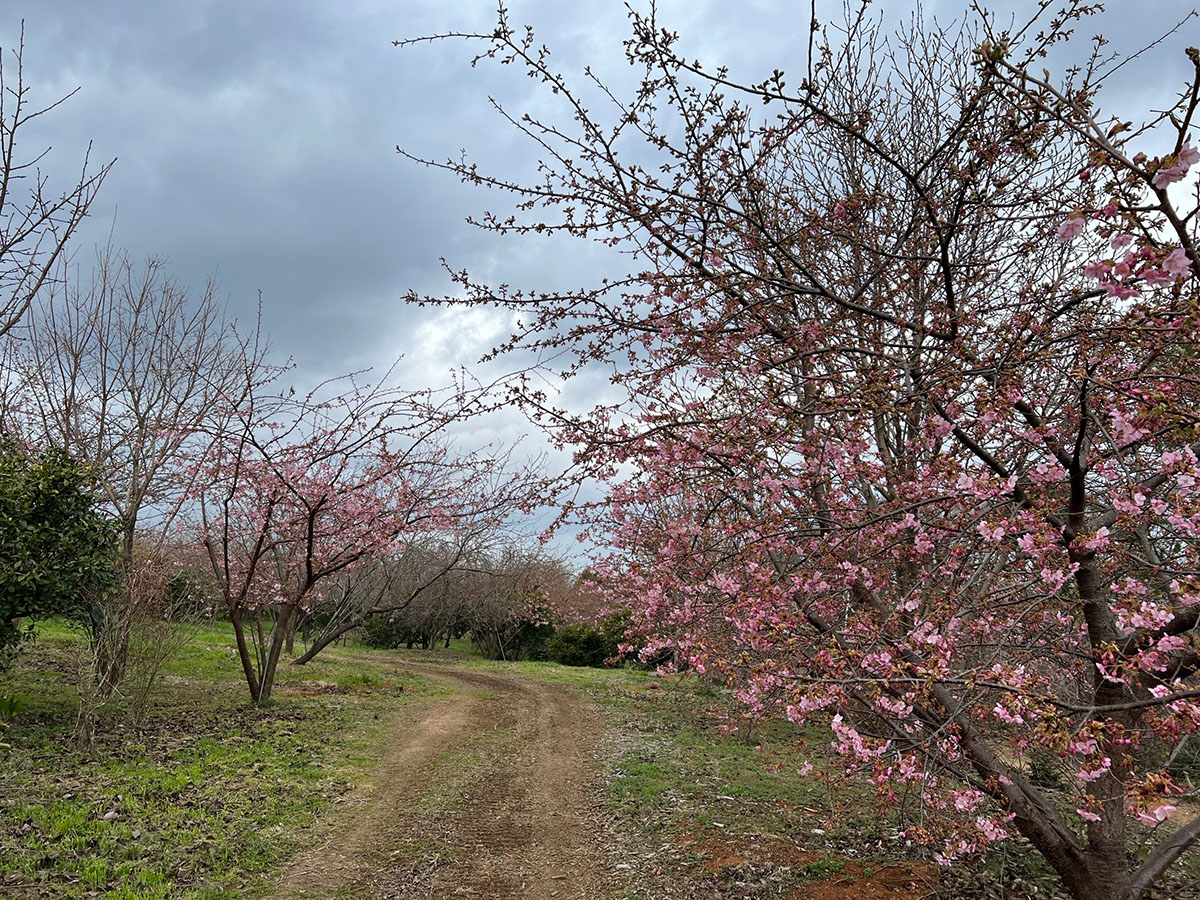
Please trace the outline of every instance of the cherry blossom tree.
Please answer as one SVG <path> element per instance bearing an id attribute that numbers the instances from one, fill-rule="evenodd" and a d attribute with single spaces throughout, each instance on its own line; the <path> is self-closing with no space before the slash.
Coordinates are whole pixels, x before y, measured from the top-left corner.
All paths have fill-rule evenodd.
<path id="1" fill-rule="evenodd" d="M 239 657 L 253 702 L 268 702 L 293 618 L 320 599 L 335 577 L 430 534 L 454 535 L 511 506 L 498 503 L 492 489 L 507 457 L 486 448 L 473 454 L 457 451 L 444 435 L 445 426 L 478 406 L 479 397 L 466 390 L 410 392 L 387 386 L 387 377 L 370 384 L 353 374 L 324 384 L 305 394 L 276 390 L 281 371 L 270 381 L 255 381 L 252 368 L 244 390 L 230 401 L 224 421 L 199 467 L 196 493 L 201 521 L 201 536 L 235 633 Z"/>
<path id="2" fill-rule="evenodd" d="M 429 645 L 466 619 L 472 591 L 467 585 L 491 574 L 489 551 L 514 539 L 514 518 L 534 493 L 533 480 L 541 476 L 537 466 L 513 467 L 510 453 L 465 461 L 460 469 L 449 472 L 440 489 L 453 488 L 461 497 L 476 497 L 479 501 L 445 509 L 454 524 L 428 532 L 417 529 L 407 530 L 405 539 L 381 554 L 374 554 L 366 564 L 351 567 L 322 591 L 320 602 L 311 603 L 312 612 L 323 622 L 311 645 L 294 662 L 300 666 L 312 660 L 320 651 L 376 615 L 413 622 L 413 631 L 423 632 Z"/>
<path id="3" fill-rule="evenodd" d="M 481 570 L 461 584 L 460 590 L 465 600 L 465 617 L 473 645 L 486 659 L 516 661 L 540 654 L 553 631 L 554 606 L 570 583 L 570 573 L 566 566 L 539 546 L 513 544 L 481 561 Z"/>
<path id="4" fill-rule="evenodd" d="M 607 401 L 584 413 L 564 408 L 531 377 L 514 384 L 514 398 L 577 454 L 567 487 L 596 477 L 607 497 L 582 513 L 613 553 L 597 566 L 616 602 L 632 606 L 649 655 L 669 647 L 698 671 L 729 683 L 752 715 L 828 724 L 845 774 L 866 776 L 884 804 L 907 803 L 905 834 L 933 846 L 943 863 L 1020 835 L 1042 854 L 1074 898 L 1139 898 L 1200 838 L 1200 820 L 1177 825 L 1171 815 L 1185 789 L 1170 774 L 1175 750 L 1200 728 L 1200 471 L 1195 368 L 1200 287 L 1193 117 L 1200 102 L 1200 54 L 1188 50 L 1194 73 L 1144 126 L 1100 112 L 1104 88 L 1154 59 L 1111 55 L 1102 41 L 1058 82 L 1042 67 L 1093 7 L 1040 4 L 1028 23 L 1001 29 L 979 6 L 954 28 L 915 18 L 891 35 L 862 13 L 835 28 L 814 22 L 806 68 L 793 87 L 779 70 L 756 85 L 689 60 L 654 15 L 632 12 L 627 57 L 643 78 L 628 98 L 593 79 L 580 89 L 552 68 L 548 51 L 501 13 L 494 33 L 450 36 L 483 42 L 479 58 L 520 67 L 564 104 L 569 122 L 504 113 L 543 153 L 535 184 L 488 174 L 467 159 L 427 163 L 516 196 L 517 210 L 485 214 L 479 224 L 506 235 L 575 235 L 627 250 L 637 270 L 580 292 L 525 292 L 454 273 L 458 294 L 443 303 L 496 304 L 514 311 L 523 326 L 501 349 L 567 360 L 552 376 L 568 379 L 597 367 L 613 373 Z M 1058 762 L 1067 788 L 1052 793 L 1031 781 L 1029 760 L 1038 753 Z"/>

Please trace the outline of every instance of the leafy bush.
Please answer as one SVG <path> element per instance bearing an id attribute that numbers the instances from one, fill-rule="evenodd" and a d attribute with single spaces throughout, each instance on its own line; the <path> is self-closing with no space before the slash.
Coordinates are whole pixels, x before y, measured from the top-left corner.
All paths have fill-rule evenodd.
<path id="1" fill-rule="evenodd" d="M 607 659 L 614 658 L 618 654 L 617 640 L 611 631 L 603 630 L 584 624 L 574 624 L 561 627 L 551 636 L 546 646 L 546 655 L 549 660 L 570 666 L 602 667 Z"/>
<path id="2" fill-rule="evenodd" d="M 21 636 L 13 621 L 25 617 L 37 619 L 62 614 L 77 618 L 86 617 L 85 599 L 99 595 L 114 582 L 117 538 L 115 524 L 98 510 L 85 470 L 60 449 L 29 453 L 5 436 L 0 436 L 0 650 L 18 642 Z"/>
<path id="3" fill-rule="evenodd" d="M 395 617 L 388 613 L 378 613 L 371 616 L 364 621 L 362 626 L 363 640 L 368 646 L 384 649 L 395 649 L 418 639 L 413 630 L 400 617 Z"/>

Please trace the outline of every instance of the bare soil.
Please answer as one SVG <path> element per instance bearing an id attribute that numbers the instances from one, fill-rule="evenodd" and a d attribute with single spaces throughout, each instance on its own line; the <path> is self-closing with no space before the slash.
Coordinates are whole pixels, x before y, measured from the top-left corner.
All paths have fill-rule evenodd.
<path id="1" fill-rule="evenodd" d="M 744 869 L 784 868 L 797 871 L 824 868 L 827 874 L 786 894 L 784 900 L 927 900 L 938 895 L 939 872 L 936 866 L 928 862 L 904 861 L 889 865 L 873 865 L 827 852 L 801 849 L 793 842 L 769 836 L 737 835 L 726 834 L 716 828 L 696 828 L 683 831 L 675 836 L 674 845 L 701 858 L 704 872 L 738 877 Z"/>
<path id="2" fill-rule="evenodd" d="M 453 683 L 451 695 L 401 710 L 370 781 L 312 827 L 311 849 L 298 856 L 285 872 L 274 898 L 469 898 L 551 900 L 598 900 L 606 895 L 592 757 L 602 729 L 595 716 L 570 689 L 514 676 L 427 664 L 419 666 L 421 672 Z"/>
<path id="3" fill-rule="evenodd" d="M 292 860 L 272 900 L 352 900 L 474 898 L 488 900 L 594 900 L 635 895 L 711 900 L 738 900 L 768 896 L 782 900 L 923 900 L 938 895 L 939 874 L 933 865 L 917 862 L 870 865 L 826 851 L 806 850 L 787 839 L 766 835 L 731 835 L 713 827 L 672 828 L 654 840 L 668 840 L 655 849 L 643 836 L 614 834 L 612 817 L 605 813 L 597 761 L 605 724 L 570 688 L 511 673 L 475 670 L 457 665 L 406 658 L 403 664 L 452 685 L 451 694 L 401 709 L 372 764 L 372 778 L 312 826 L 308 850 Z M 701 861 L 699 873 L 672 864 L 681 852 Z M 755 881 L 769 876 L 774 888 Z"/>

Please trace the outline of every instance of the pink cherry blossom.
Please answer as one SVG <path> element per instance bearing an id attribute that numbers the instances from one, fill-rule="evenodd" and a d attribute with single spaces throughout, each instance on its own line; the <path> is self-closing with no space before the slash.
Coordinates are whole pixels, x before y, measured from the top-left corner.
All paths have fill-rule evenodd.
<path id="1" fill-rule="evenodd" d="M 1162 268 L 1171 275 L 1178 277 L 1186 273 L 1191 266 L 1191 261 L 1182 247 L 1173 249 L 1162 261 Z"/>
<path id="2" fill-rule="evenodd" d="M 1059 227 L 1056 233 L 1057 238 L 1064 243 L 1073 241 L 1082 234 L 1087 221 L 1081 215 L 1073 215 L 1064 221 Z"/>
<path id="3" fill-rule="evenodd" d="M 1200 729 L 1194 640 L 1200 601 L 1200 501 L 1197 271 L 1188 255 L 1199 211 L 1189 191 L 1171 190 L 1198 158 L 1168 115 L 1137 139 L 1166 141 L 1158 157 L 1122 143 L 1135 125 L 1109 121 L 1101 85 L 1082 66 L 1069 84 L 1027 67 L 1021 52 L 975 52 L 954 77 L 989 85 L 962 117 L 927 59 L 889 58 L 919 89 L 840 68 L 801 88 L 735 83 L 717 69 L 696 72 L 656 22 L 635 12 L 631 56 L 657 74 L 613 113 L 634 146 L 616 153 L 612 127 L 553 75 L 554 97 L 570 96 L 567 130 L 524 122 L 545 153 L 536 183 L 518 184 L 452 163 L 461 178 L 512 192 L 517 215 L 483 220 L 510 236 L 546 229 L 600 241 L 631 265 L 617 277 L 575 292 L 520 291 L 458 274 L 446 304 L 498 305 L 522 324 L 507 348 L 524 366 L 511 395 L 571 455 L 571 470 L 555 483 L 565 522 L 590 529 L 610 602 L 629 610 L 643 658 L 704 672 L 751 719 L 827 728 L 837 778 L 855 779 L 885 807 L 903 792 L 921 812 L 923 838 L 949 862 L 1019 832 L 1033 846 L 1068 848 L 1049 860 L 1071 884 L 1096 880 L 1088 860 L 1168 859 L 1170 847 L 1142 839 L 1140 813 L 1155 819 L 1166 789 L 1145 745 L 1172 746 Z M 544 84 L 544 63 L 504 27 L 487 48 Z M 1033 753 L 1078 776 L 1052 795 L 1027 777 Z M 1161 96 L 1179 122 L 1192 121 L 1189 91 L 1169 84 Z M 893 129 L 948 116 L 946 127 Z M 762 122 L 753 113 L 764 98 L 773 104 Z"/>

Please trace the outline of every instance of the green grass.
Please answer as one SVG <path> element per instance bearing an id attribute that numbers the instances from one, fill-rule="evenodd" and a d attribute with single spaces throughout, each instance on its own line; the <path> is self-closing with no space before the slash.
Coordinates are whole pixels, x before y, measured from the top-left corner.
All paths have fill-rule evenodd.
<path id="1" fill-rule="evenodd" d="M 338 796 L 366 777 L 371 747 L 399 704 L 441 692 L 440 683 L 398 669 L 391 658 L 354 647 L 332 648 L 305 668 L 281 664 L 274 703 L 252 707 L 227 627 L 194 628 L 186 646 L 164 670 L 161 686 L 142 725 L 131 725 L 119 700 L 106 708 L 94 754 L 85 757 L 73 748 L 79 662 L 86 649 L 81 635 L 58 623 L 47 623 L 0 685 L 0 693 L 17 693 L 23 706 L 5 736 L 13 750 L 0 757 L 0 897 L 8 886 L 60 898 L 108 897 L 135 900 L 256 896 L 266 888 L 275 869 L 296 850 L 299 829 Z"/>

